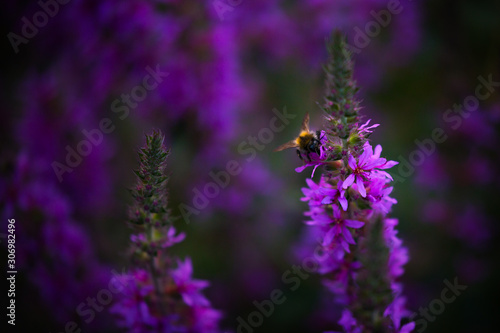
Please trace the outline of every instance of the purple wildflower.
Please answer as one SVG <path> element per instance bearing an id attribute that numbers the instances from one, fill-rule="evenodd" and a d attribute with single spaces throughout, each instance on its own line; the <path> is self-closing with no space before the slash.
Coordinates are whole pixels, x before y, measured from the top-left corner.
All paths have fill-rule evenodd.
<path id="1" fill-rule="evenodd" d="M 373 132 L 372 129 L 380 126 L 380 124 L 376 124 L 369 126 L 368 126 L 371 120 L 370 118 L 366 123 L 358 127 L 358 134 L 361 135 L 368 136 L 366 135 Z M 367 134 L 364 134 L 365 133 Z"/>
<path id="2" fill-rule="evenodd" d="M 343 187 L 343 182 L 339 180 L 337 184 L 337 188 L 327 189 L 323 189 L 322 191 L 325 195 L 325 196 L 321 202 L 323 204 L 330 204 L 336 201 L 338 201 L 342 207 L 344 211 L 346 211 L 348 206 L 348 202 L 345 196 L 346 191 Z"/>
<path id="3" fill-rule="evenodd" d="M 377 146 L 374 154 L 372 146 L 368 143 L 366 143 L 363 152 L 357 161 L 352 155 L 349 155 L 349 166 L 352 172 L 345 180 L 343 183 L 343 188 L 346 189 L 355 182 L 358 190 L 362 197 L 366 197 L 366 189 L 363 181 L 371 179 L 372 174 L 381 174 L 392 180 L 392 178 L 386 171 L 375 170 L 378 169 L 387 169 L 398 164 L 398 162 L 392 161 L 388 161 L 384 158 L 380 158 L 380 154 L 382 150 L 380 145 Z"/>
<path id="4" fill-rule="evenodd" d="M 168 229 L 168 230 L 165 238 L 163 242 L 161 242 L 161 247 L 163 248 L 170 247 L 176 244 L 177 243 L 179 243 L 185 239 L 185 235 L 184 233 L 180 233 L 177 235 L 175 235 L 176 231 L 174 227 L 173 226 L 169 228 Z"/>
<path id="5" fill-rule="evenodd" d="M 304 196 L 301 200 L 308 203 L 310 209 L 303 214 L 309 218 L 304 223 L 316 229 L 315 235 L 324 254 L 319 261 L 319 273 L 325 276 L 324 284 L 336 297 L 337 301 L 347 306 L 339 322 L 345 332 L 357 333 L 366 331 L 409 332 L 415 327 L 413 322 L 400 327 L 401 318 L 408 315 L 404 305 L 401 285 L 397 280 L 403 273 L 403 266 L 408 260 L 408 253 L 396 231 L 397 220 L 386 217 L 396 200 L 389 196 L 393 188 L 387 185 L 393 178 L 385 171 L 398 163 L 381 157 L 382 148 L 379 144 L 373 149 L 367 139 L 378 124 L 369 126 L 370 120 L 360 126 L 358 113 L 360 104 L 354 99 L 356 88 L 351 76 L 352 70 L 348 51 L 340 34 L 336 33 L 330 46 L 332 60 L 326 68 L 327 76 L 327 93 L 323 110 L 329 114 L 325 119 L 328 123 L 326 140 L 321 142 L 321 154 L 296 171 L 301 171 L 308 166 L 314 166 L 313 174 L 318 166 L 324 166 L 324 172 L 317 184 L 311 179 L 306 179 L 308 187 L 302 189 Z M 339 78 L 335 75 L 347 75 Z"/>
<path id="6" fill-rule="evenodd" d="M 191 278 L 192 272 L 192 266 L 191 259 L 186 258 L 184 262 L 178 260 L 178 268 L 171 272 L 172 277 L 177 286 L 177 291 L 181 294 L 183 299 L 186 304 L 190 306 L 199 305 L 205 306 L 209 304 L 208 300 L 204 296 L 199 293 L 200 290 L 208 286 L 210 284 L 206 281 L 200 280 L 194 280 Z"/>
<path id="7" fill-rule="evenodd" d="M 192 279 L 192 261 L 188 257 L 183 261 L 171 257 L 166 249 L 181 241 L 186 237 L 184 233 L 177 234 L 170 217 L 165 194 L 166 178 L 164 169 L 168 152 L 163 144 L 164 136 L 156 130 L 152 135 L 146 136 L 147 146 L 139 151 L 141 163 L 136 173 L 138 181 L 132 193 L 136 203 L 130 210 L 130 223 L 141 229 L 141 233 L 131 236 L 132 246 L 135 262 L 139 266 L 121 278 L 129 280 L 127 291 L 112 308 L 112 312 L 122 317 L 118 324 L 136 333 L 155 332 L 196 332 L 209 333 L 218 332 L 218 322 L 221 317 L 219 312 L 211 308 L 210 303 L 200 291 L 210 284 L 206 281 Z M 175 268 L 173 262 L 177 263 Z"/>
<path id="8" fill-rule="evenodd" d="M 115 277 L 117 282 L 124 286 L 122 292 L 124 297 L 110 309 L 110 312 L 118 315 L 120 319 L 118 321 L 119 326 L 128 327 L 135 332 L 144 332 L 140 329 L 147 325 L 154 325 L 154 319 L 150 312 L 146 299 L 153 290 L 153 288 L 149 283 L 149 274 L 144 270 L 138 269 L 122 275 Z"/>
<path id="9" fill-rule="evenodd" d="M 349 248 L 349 244 L 355 244 L 353 237 L 349 228 L 357 229 L 362 227 L 364 224 L 364 222 L 353 220 L 348 219 L 344 219 L 340 210 L 336 205 L 332 205 L 333 213 L 333 218 L 326 220 L 330 223 L 330 228 L 324 237 L 323 242 L 323 246 L 327 246 L 331 244 L 334 238 L 340 240 L 342 247 L 347 251 L 345 252 L 350 252 Z M 321 217 L 325 215 L 321 215 L 316 217 L 317 219 L 321 219 Z M 339 236 L 342 235 L 342 240 L 335 236 Z"/>

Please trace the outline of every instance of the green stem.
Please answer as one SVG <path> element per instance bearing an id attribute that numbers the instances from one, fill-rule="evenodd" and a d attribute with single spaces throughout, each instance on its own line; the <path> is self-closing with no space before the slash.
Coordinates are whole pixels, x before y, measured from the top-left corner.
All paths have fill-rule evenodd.
<path id="1" fill-rule="evenodd" d="M 153 282 L 156 294 L 158 299 L 158 303 L 159 311 L 162 316 L 166 315 L 166 313 L 163 300 L 163 296 L 161 292 L 160 287 L 159 278 L 157 272 L 157 268 L 155 264 L 155 258 L 156 254 L 150 254 L 150 259 L 149 263 L 151 275 Z M 149 242 L 151 243 L 153 240 L 154 231 L 154 227 L 153 227 L 149 225 L 147 228 L 147 232 L 146 232 L 148 239 Z"/>

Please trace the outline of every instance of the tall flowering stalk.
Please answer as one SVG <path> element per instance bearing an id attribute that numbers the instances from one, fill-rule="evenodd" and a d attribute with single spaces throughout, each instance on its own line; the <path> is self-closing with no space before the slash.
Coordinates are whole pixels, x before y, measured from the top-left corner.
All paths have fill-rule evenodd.
<path id="1" fill-rule="evenodd" d="M 168 178 L 165 173 L 166 160 L 170 152 L 163 145 L 164 137 L 159 131 L 146 136 L 146 146 L 139 150 L 140 166 L 135 172 L 138 178 L 137 185 L 131 191 L 135 203 L 131 206 L 129 223 L 140 232 L 131 236 L 131 251 L 135 268 L 120 277 L 126 286 L 123 297 L 113 306 L 112 311 L 121 317 L 119 324 L 133 332 L 200 332 L 207 333 L 218 332 L 218 321 L 221 316 L 220 312 L 211 308 L 208 300 L 202 294 L 200 290 L 208 286 L 208 282 L 192 279 L 192 262 L 188 257 L 184 261 L 172 257 L 169 253 L 169 248 L 185 239 L 185 234 L 176 232 L 167 205 L 166 184 Z"/>
<path id="2" fill-rule="evenodd" d="M 387 216 L 396 200 L 389 196 L 392 190 L 389 184 L 393 178 L 385 171 L 398 163 L 381 157 L 382 147 L 378 144 L 374 149 L 368 139 L 377 124 L 370 126 L 370 120 L 363 123 L 359 114 L 360 106 L 355 96 L 358 89 L 352 77 L 353 64 L 343 36 L 337 30 L 328 44 L 330 61 L 326 67 L 326 96 L 322 109 L 326 114 L 326 127 L 321 133 L 321 143 L 320 154 L 311 153 L 311 162 L 295 170 L 299 173 L 309 166 L 322 166 L 324 170 L 317 184 L 311 178 L 306 180 L 309 187 L 303 188 L 304 200 L 308 202 L 310 208 L 305 214 L 308 218 L 306 224 L 319 229 L 322 236 L 320 240 L 324 253 L 320 260 L 319 272 L 325 276 L 325 285 L 346 307 L 339 322 L 345 332 L 359 333 L 363 332 L 410 332 L 414 327 L 414 323 L 401 324 L 401 319 L 409 314 L 404 307 L 405 299 L 402 295 L 402 286 L 396 281 L 403 273 L 403 266 L 408 260 L 408 255 L 395 229 L 398 221 Z"/>

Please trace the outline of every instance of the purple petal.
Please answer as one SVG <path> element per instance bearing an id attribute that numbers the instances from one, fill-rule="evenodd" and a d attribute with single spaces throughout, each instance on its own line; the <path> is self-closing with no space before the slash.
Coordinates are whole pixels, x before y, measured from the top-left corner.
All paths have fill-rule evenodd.
<path id="1" fill-rule="evenodd" d="M 400 163 L 396 161 L 394 161 L 390 160 L 392 161 L 387 161 L 384 165 L 379 167 L 381 169 L 387 169 L 391 168 L 396 165 Z"/>
<path id="2" fill-rule="evenodd" d="M 378 171 L 377 173 L 386 177 L 391 180 L 393 180 L 393 177 L 388 173 L 384 171 Z"/>
<path id="3" fill-rule="evenodd" d="M 300 189 L 302 190 L 302 191 L 305 196 L 309 196 L 312 192 L 310 188 L 304 188 L 306 187 Z M 308 180 L 307 178 L 306 181 Z"/>
<path id="4" fill-rule="evenodd" d="M 344 220 L 345 225 L 349 227 L 357 229 L 358 228 L 362 227 L 365 223 L 361 221 L 353 220 L 345 219 L 347 220 Z"/>
<path id="5" fill-rule="evenodd" d="M 359 127 L 360 130 L 366 128 L 369 124 L 371 121 L 371 119 L 368 120 L 368 121 Z"/>
<path id="6" fill-rule="evenodd" d="M 311 178 L 314 177 L 314 174 L 316 170 L 319 165 L 320 164 L 316 164 L 313 169 L 312 173 Z"/>
<path id="7" fill-rule="evenodd" d="M 332 203 L 332 198 L 330 196 L 326 196 L 321 202 L 321 204 L 328 204 Z"/>
<path id="8" fill-rule="evenodd" d="M 410 322 L 401 327 L 399 333 L 410 333 L 413 329 L 414 331 L 415 326 L 415 322 Z"/>
<path id="9" fill-rule="evenodd" d="M 323 130 L 321 130 L 320 137 L 320 139 L 319 137 L 321 143 L 324 144 L 328 141 L 328 139 L 325 131 Z"/>
<path id="10" fill-rule="evenodd" d="M 358 189 L 359 192 L 362 197 L 366 197 L 366 190 L 364 186 L 363 179 L 361 177 L 357 177 L 357 182 L 356 182 Z"/>
<path id="11" fill-rule="evenodd" d="M 342 232 L 347 243 L 351 244 L 355 244 L 355 242 L 350 231 L 345 227 L 343 227 L 342 230 Z"/>
<path id="12" fill-rule="evenodd" d="M 363 169 L 370 170 L 368 169 L 378 168 L 386 164 L 387 160 L 384 158 L 376 158 L 378 159 L 373 159 L 365 164 L 363 168 Z"/>
<path id="13" fill-rule="evenodd" d="M 357 165 L 356 161 L 352 155 L 349 155 L 349 159 L 348 164 L 350 168 L 354 170 L 354 168 L 355 170 Z"/>
<path id="14" fill-rule="evenodd" d="M 341 319 L 337 322 L 344 327 L 350 328 L 352 326 L 358 325 L 352 314 L 349 310 L 345 309 L 344 309 L 342 313 Z"/>
<path id="15" fill-rule="evenodd" d="M 318 185 L 311 179 L 307 178 L 306 181 L 306 182 L 309 187 L 309 188 L 313 189 L 317 189 L 318 187 Z"/>
<path id="16" fill-rule="evenodd" d="M 307 163 L 306 165 L 300 166 L 302 167 L 298 167 L 294 170 L 298 173 L 300 173 L 308 167 Z"/>
<path id="17" fill-rule="evenodd" d="M 350 253 L 350 251 L 348 243 L 344 241 L 341 241 L 341 243 L 343 247 L 346 252 Z"/>
<path id="18" fill-rule="evenodd" d="M 369 133 L 373 132 L 370 130 L 377 127 L 381 124 L 375 124 L 371 126 L 368 126 L 371 120 L 371 119 L 364 124 L 359 127 L 359 133 L 363 133 L 365 132 Z"/>
<path id="19" fill-rule="evenodd" d="M 343 197 L 339 197 L 339 202 L 341 205 L 344 211 L 347 211 L 348 203 L 347 199 Z"/>
<path id="20" fill-rule="evenodd" d="M 331 244 L 332 241 L 335 235 L 335 231 L 334 228 L 331 228 L 325 235 L 324 239 L 323 240 L 323 246 L 327 246 L 327 245 Z"/>
<path id="21" fill-rule="evenodd" d="M 313 219 L 316 223 L 317 224 L 324 225 L 329 224 L 333 221 L 332 220 L 329 216 L 321 214 L 319 214 L 315 216 L 314 215 Z"/>
<path id="22" fill-rule="evenodd" d="M 381 145 L 377 145 L 375 148 L 373 156 L 375 158 L 379 158 L 381 154 L 382 150 L 382 146 Z"/>
<path id="23" fill-rule="evenodd" d="M 367 160 L 371 158 L 373 154 L 373 150 L 371 146 L 372 145 L 367 144 L 363 152 L 359 158 L 358 166 L 359 165 L 363 165 L 365 164 Z"/>
<path id="24" fill-rule="evenodd" d="M 336 192 L 337 194 L 337 189 L 331 188 L 320 187 L 319 189 L 319 193 L 326 196 L 335 196 Z"/>
<path id="25" fill-rule="evenodd" d="M 333 215 L 333 216 L 335 219 L 339 219 L 341 216 L 341 212 L 337 205 L 332 205 Z"/>
<path id="26" fill-rule="evenodd" d="M 355 175 L 353 174 L 352 174 L 348 176 L 346 180 L 345 179 L 342 186 L 345 190 L 346 189 L 353 183 L 355 179 Z"/>

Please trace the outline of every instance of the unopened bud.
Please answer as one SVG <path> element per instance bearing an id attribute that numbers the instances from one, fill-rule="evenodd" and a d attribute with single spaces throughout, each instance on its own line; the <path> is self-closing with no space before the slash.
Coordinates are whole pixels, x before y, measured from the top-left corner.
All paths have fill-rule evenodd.
<path id="1" fill-rule="evenodd" d="M 355 132 L 350 135 L 348 139 L 349 144 L 354 145 L 356 145 L 360 143 L 361 142 L 361 138 L 357 132 Z"/>

